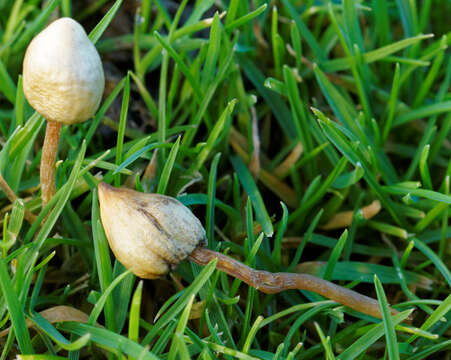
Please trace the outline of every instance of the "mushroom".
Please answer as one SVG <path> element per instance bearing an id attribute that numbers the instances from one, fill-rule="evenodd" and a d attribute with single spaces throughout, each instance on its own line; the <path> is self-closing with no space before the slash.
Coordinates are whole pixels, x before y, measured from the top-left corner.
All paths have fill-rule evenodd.
<path id="1" fill-rule="evenodd" d="M 290 289 L 310 290 L 358 311 L 379 318 L 383 318 L 378 301 L 336 284 L 308 274 L 288 273 L 273 273 L 253 269 L 240 262 L 222 254 L 205 248 L 206 240 L 205 230 L 200 222 L 187 207 L 172 197 L 156 194 L 147 194 L 124 188 L 115 188 L 103 182 L 98 185 L 101 220 L 110 246 L 116 258 L 136 275 L 143 278 L 153 279 L 164 275 L 175 268 L 177 264 L 187 258 L 200 265 L 206 265 L 213 259 L 217 260 L 216 268 L 243 281 L 249 285 L 265 293 L 271 294 Z M 392 314 L 396 314 L 397 310 L 391 310 Z"/>
<path id="2" fill-rule="evenodd" d="M 32 39 L 26 51 L 23 64 L 23 85 L 24 93 L 31 106 L 47 120 L 47 124 L 41 159 L 40 177 L 43 206 L 49 202 L 55 191 L 55 181 L 54 177 L 56 157 L 62 123 L 68 125 L 85 121 L 94 115 L 100 103 L 104 88 L 104 74 L 99 54 L 80 24 L 71 18 L 60 18 L 52 23 Z"/>

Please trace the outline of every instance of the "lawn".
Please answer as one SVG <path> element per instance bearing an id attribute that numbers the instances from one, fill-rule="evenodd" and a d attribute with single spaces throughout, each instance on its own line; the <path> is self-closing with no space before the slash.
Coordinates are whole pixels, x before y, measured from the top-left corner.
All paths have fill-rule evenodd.
<path id="1" fill-rule="evenodd" d="M 7 359 L 177 359 L 449 359 L 451 355 L 451 197 L 450 192 L 451 158 L 451 38 L 450 0 L 270 0 L 138 0 L 0 0 L 0 220 L 3 231 L 0 252 L 0 360 Z M 103 95 L 84 121 L 54 126 L 56 119 L 44 118 L 29 95 L 28 75 L 23 66 L 25 51 L 34 37 L 59 17 L 72 17 L 87 31 L 84 46 L 100 54 L 105 80 Z M 141 247 L 129 258 L 136 241 L 153 236 L 155 227 L 176 250 L 167 251 L 171 266 L 143 262 L 149 273 L 163 274 L 155 279 L 140 279 L 117 260 L 110 248 L 111 238 L 119 239 L 113 250 L 132 271 L 154 246 Z M 214 254 L 200 247 L 181 256 L 175 239 L 197 233 L 217 255 L 201 260 L 201 254 Z M 43 144 L 53 126 L 61 136 L 53 142 L 57 155 L 44 165 L 48 150 Z M 122 205 L 105 205 L 105 191 L 129 196 Z M 150 199 L 160 198 L 173 206 L 162 223 L 159 215 L 165 208 L 153 208 Z M 77 95 L 64 109 L 64 115 L 88 109 Z M 183 206 L 187 206 L 202 224 L 178 230 L 191 215 Z M 85 59 L 79 48 L 71 48 L 76 70 Z M 41 44 L 40 63 L 55 59 Z M 56 101 L 61 90 L 47 93 L 42 103 Z M 56 75 L 66 72 L 63 62 L 50 66 Z M 315 285 L 294 285 L 295 279 L 311 279 Z M 373 311 L 367 310 L 368 297 L 375 299 Z M 150 221 L 144 225 L 140 221 L 143 212 Z M 115 190 L 104 184 L 138 191 Z M 128 209 L 139 203 L 137 214 Z M 154 194 L 173 196 L 178 202 Z"/>

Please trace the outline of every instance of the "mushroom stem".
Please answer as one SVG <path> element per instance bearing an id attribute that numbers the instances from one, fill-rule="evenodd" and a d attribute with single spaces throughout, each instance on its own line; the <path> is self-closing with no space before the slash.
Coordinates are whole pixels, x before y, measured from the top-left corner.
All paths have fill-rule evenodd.
<path id="1" fill-rule="evenodd" d="M 40 177 L 42 200 L 42 205 L 45 206 L 51 199 L 55 192 L 55 164 L 59 141 L 61 128 L 61 123 L 54 121 L 48 121 L 47 124 L 44 142 L 41 156 Z"/>
<path id="2" fill-rule="evenodd" d="M 285 273 L 273 273 L 253 269 L 240 262 L 220 253 L 201 247 L 197 247 L 190 255 L 191 260 L 200 265 L 207 265 L 212 259 L 217 259 L 216 268 L 240 280 L 264 293 L 271 294 L 291 289 L 306 290 L 316 293 L 362 313 L 381 319 L 382 315 L 378 301 L 349 289 L 335 284 L 309 274 Z M 391 309 L 392 315 L 397 314 L 397 310 Z"/>

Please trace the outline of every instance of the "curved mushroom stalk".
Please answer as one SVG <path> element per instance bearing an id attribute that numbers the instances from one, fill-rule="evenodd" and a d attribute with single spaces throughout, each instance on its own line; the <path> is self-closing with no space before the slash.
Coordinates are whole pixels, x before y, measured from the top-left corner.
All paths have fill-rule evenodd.
<path id="1" fill-rule="evenodd" d="M 141 193 L 133 190 L 113 187 L 101 182 L 98 187 L 101 218 L 109 244 L 117 259 L 137 276 L 152 279 L 166 274 L 187 257 L 199 265 L 205 265 L 217 258 L 217 269 L 243 281 L 262 292 L 271 294 L 290 289 L 308 290 L 338 302 L 355 310 L 382 319 L 380 305 L 376 300 L 336 284 L 308 274 L 286 273 L 273 273 L 253 269 L 240 262 L 220 253 L 205 248 L 205 231 L 200 222 L 187 207 L 174 198 L 162 195 Z M 391 310 L 393 315 L 397 310 Z"/>

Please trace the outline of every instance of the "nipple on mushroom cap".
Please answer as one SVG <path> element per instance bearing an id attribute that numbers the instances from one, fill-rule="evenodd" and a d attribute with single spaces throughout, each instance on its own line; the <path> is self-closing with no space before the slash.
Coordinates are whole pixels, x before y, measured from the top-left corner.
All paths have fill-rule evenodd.
<path id="1" fill-rule="evenodd" d="M 167 273 L 185 259 L 197 246 L 205 244 L 206 240 L 205 230 L 200 222 L 187 207 L 177 200 L 165 195 L 141 193 L 133 190 L 121 188 L 115 188 L 105 183 L 100 183 L 98 187 L 101 218 L 109 244 L 116 258 L 127 268 L 139 277 L 151 279 L 157 278 Z"/>
<path id="2" fill-rule="evenodd" d="M 25 96 L 33 108 L 48 120 L 68 124 L 82 122 L 93 116 L 100 103 L 104 88 L 104 73 L 98 52 L 87 36 L 82 26 L 72 18 L 61 18 L 53 22 L 35 37 L 27 48 L 23 65 L 23 84 Z"/>

